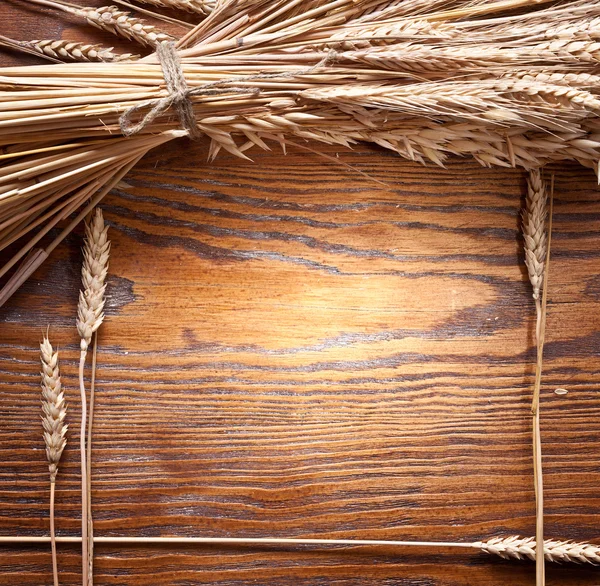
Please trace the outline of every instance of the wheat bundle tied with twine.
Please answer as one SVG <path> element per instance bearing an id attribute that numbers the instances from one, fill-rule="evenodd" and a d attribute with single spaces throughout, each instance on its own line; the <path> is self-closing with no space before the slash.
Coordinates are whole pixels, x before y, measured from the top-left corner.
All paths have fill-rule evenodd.
<path id="1" fill-rule="evenodd" d="M 153 4 L 189 9 L 200 20 L 192 30 L 184 28 L 175 43 L 164 43 L 173 37 L 134 18 L 118 7 L 80 8 L 59 0 L 32 0 L 157 50 L 137 61 L 113 59 L 107 63 L 71 63 L 0 69 L 0 248 L 15 248 L 0 270 L 2 305 L 63 239 L 147 151 L 182 136 L 209 139 L 211 160 L 222 150 L 247 159 L 251 147 L 268 149 L 308 140 L 345 147 L 359 141 L 375 143 L 413 161 L 443 165 L 450 155 L 469 156 L 486 166 L 538 168 L 551 161 L 574 160 L 598 172 L 600 153 L 600 85 L 599 64 L 600 4 L 595 0 L 406 0 L 398 3 L 387 0 L 225 0 L 213 3 L 196 0 L 154 0 Z M 67 46 L 47 44 L 33 49 L 61 53 Z M 54 227 L 62 228 L 58 235 L 49 236 Z M 89 49 L 87 55 L 100 55 L 97 49 Z"/>

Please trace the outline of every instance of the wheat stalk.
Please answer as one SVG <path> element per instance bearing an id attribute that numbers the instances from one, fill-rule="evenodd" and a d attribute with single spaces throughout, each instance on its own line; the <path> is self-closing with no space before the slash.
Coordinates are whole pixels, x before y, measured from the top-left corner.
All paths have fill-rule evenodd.
<path id="1" fill-rule="evenodd" d="M 52 560 L 54 586 L 58 586 L 58 573 L 54 513 L 55 486 L 59 463 L 67 441 L 66 436 L 68 426 L 65 422 L 67 410 L 62 388 L 58 360 L 58 352 L 54 352 L 46 335 L 40 345 L 42 402 L 42 421 L 44 433 L 43 435 L 46 447 L 46 453 L 49 465 L 50 479 L 50 525 Z"/>
<path id="2" fill-rule="evenodd" d="M 86 290 L 99 292 L 103 295 L 108 268 L 108 264 L 110 252 L 110 242 L 107 237 L 108 227 L 105 223 L 101 209 L 97 207 L 91 220 L 86 226 L 86 236 L 83 254 L 84 258 L 82 269 L 82 278 L 83 288 Z M 89 413 L 87 429 L 87 450 L 86 457 L 87 479 L 88 540 L 88 549 L 89 563 L 88 584 L 91 586 L 93 577 L 93 520 L 91 506 L 91 472 L 93 420 L 94 412 L 95 377 L 97 346 L 97 332 L 94 332 L 94 346 L 90 390 Z"/>
<path id="3" fill-rule="evenodd" d="M 539 170 L 532 170 L 529 175 L 525 210 L 523 216 L 523 228 L 525 259 L 536 305 L 536 343 L 537 349 L 536 372 L 532 406 L 533 453 L 534 459 L 534 479 L 536 502 L 536 543 L 543 543 L 543 484 L 542 453 L 539 406 L 545 327 L 548 271 L 552 212 L 550 214 L 550 224 L 547 231 L 546 224 L 548 213 L 547 208 L 548 190 Z M 545 582 L 544 558 L 540 557 L 536 560 L 536 582 L 538 586 L 543 586 Z M 544 291 L 541 300 L 539 291 Z"/>
<path id="4" fill-rule="evenodd" d="M 105 301 L 105 279 L 107 274 L 110 249 L 110 243 L 107 239 L 107 231 L 101 210 L 97 207 L 93 218 L 86 226 L 86 236 L 83 254 L 82 279 L 83 288 L 80 292 L 78 311 L 77 327 L 81 340 L 80 345 L 79 378 L 82 408 L 80 439 L 82 495 L 82 538 L 83 584 L 92 584 L 93 577 L 90 571 L 93 563 L 90 535 L 91 518 L 90 483 L 88 471 L 91 466 L 90 454 L 86 448 L 87 406 L 84 378 L 84 369 L 87 352 L 93 335 L 99 328 L 104 318 L 103 312 Z"/>
<path id="5" fill-rule="evenodd" d="M 440 549 L 475 549 L 506 559 L 535 561 L 536 557 L 535 539 L 516 536 L 492 538 L 486 541 L 472 542 L 442 542 L 357 539 L 247 537 L 196 537 L 96 536 L 93 541 L 98 544 L 127 545 L 184 545 L 188 546 L 225 544 L 232 545 L 257 545 L 296 546 L 294 545 L 333 547 L 341 546 L 352 547 L 364 546 L 375 547 L 420 548 L 433 550 Z M 600 546 L 590 543 L 548 539 L 544 543 L 544 556 L 547 561 L 557 563 L 600 564 Z M 19 544 L 33 544 L 48 543 L 49 537 L 43 536 L 0 536 L 0 543 Z M 81 543 L 81 537 L 75 536 L 57 537 L 57 543 Z"/>

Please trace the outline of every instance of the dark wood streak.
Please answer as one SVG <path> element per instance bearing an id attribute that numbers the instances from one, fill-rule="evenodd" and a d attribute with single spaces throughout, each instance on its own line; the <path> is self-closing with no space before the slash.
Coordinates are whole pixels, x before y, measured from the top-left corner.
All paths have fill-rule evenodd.
<path id="1" fill-rule="evenodd" d="M 484 169 L 469 161 L 451 161 L 446 169 L 423 168 L 378 148 L 359 146 L 353 151 L 317 146 L 382 183 L 303 151 L 252 153 L 253 164 L 225 155 L 208 165 L 206 144 L 178 141 L 150 154 L 103 203 L 113 242 L 106 321 L 101 331 L 93 472 L 93 497 L 97 535 L 317 536 L 472 541 L 496 535 L 533 534 L 535 523 L 530 441 L 534 310 L 519 241 L 519 213 L 525 188 L 525 174 L 515 169 Z M 556 191 L 545 372 L 541 399 L 548 536 L 598 541 L 600 496 L 599 371 L 599 265 L 600 201 L 593 174 L 574 165 L 555 167 Z M 77 337 L 74 327 L 82 244 L 79 227 L 0 313 L 0 534 L 41 535 L 48 533 L 47 471 L 39 429 L 39 360 L 36 348 L 47 325 L 60 354 L 71 428 L 57 487 L 57 525 L 60 535 L 77 535 L 79 524 Z M 96 585 L 349 586 L 524 586 L 535 582 L 532 564 L 508 562 L 472 551 L 396 551 L 388 548 L 232 547 L 96 547 Z M 49 547 L 0 547 L 0 586 L 50 584 Z M 62 24 L 43 10 L 21 11 L 21 5 L 2 4 L 6 33 L 21 39 L 60 34 Z M 548 586 L 592 586 L 600 583 L 598 569 L 567 565 L 548 568 Z M 76 546 L 60 546 L 61 585 L 79 583 L 80 560 Z M 85 38 L 86 32 L 70 23 L 64 36 Z M 552 393 L 559 386 L 570 390 L 565 397 Z"/>

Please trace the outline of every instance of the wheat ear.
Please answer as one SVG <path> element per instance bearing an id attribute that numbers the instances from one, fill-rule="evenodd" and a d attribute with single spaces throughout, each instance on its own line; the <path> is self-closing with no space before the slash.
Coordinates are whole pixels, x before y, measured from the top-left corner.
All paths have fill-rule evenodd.
<path id="1" fill-rule="evenodd" d="M 547 189 L 541 177 L 540 171 L 536 169 L 530 172 L 528 180 L 528 191 L 526 201 L 526 209 L 523 215 L 523 232 L 525 244 L 525 262 L 528 270 L 529 278 L 533 288 L 533 296 L 537 303 L 540 297 L 543 281 L 547 242 L 546 226 L 547 212 Z"/>
<path id="2" fill-rule="evenodd" d="M 142 3 L 153 5 L 163 8 L 179 10 L 207 15 L 215 9 L 215 2 L 208 0 L 138 0 Z"/>
<path id="3" fill-rule="evenodd" d="M 89 570 L 92 564 L 89 530 L 91 524 L 88 470 L 89 465 L 85 437 L 87 426 L 87 405 L 84 378 L 84 369 L 87 352 L 93 335 L 100 326 L 104 318 L 103 312 L 105 301 L 105 279 L 107 274 L 110 249 L 110 243 L 107 239 L 107 231 L 101 210 L 97 207 L 93 217 L 86 227 L 86 236 L 83 254 L 82 279 L 83 288 L 80 292 L 78 311 L 77 328 L 81 339 L 80 344 L 79 378 L 82 408 L 80 436 L 82 499 L 82 547 L 83 581 L 84 585 L 92 583 L 92 575 Z"/>
<path id="4" fill-rule="evenodd" d="M 107 239 L 107 231 L 101 210 L 97 207 L 93 219 L 86 226 L 86 239 L 83 253 L 82 280 L 83 287 L 80 293 L 78 312 L 77 328 L 81 338 L 80 349 L 85 354 L 91 342 L 93 333 L 99 328 L 104 318 L 103 310 L 104 306 L 105 280 L 108 268 L 108 261 L 110 250 L 110 243 Z"/>
<path id="5" fill-rule="evenodd" d="M 600 564 L 600 546 L 589 543 L 547 539 L 544 543 L 544 558 L 550 562 L 563 562 Z M 536 540 L 532 538 L 522 538 L 517 536 L 502 538 L 495 538 L 474 544 L 486 552 L 507 559 L 525 559 L 536 560 Z"/>
<path id="6" fill-rule="evenodd" d="M 29 48 L 42 55 L 62 61 L 87 62 L 106 62 L 129 61 L 138 59 L 140 55 L 126 54 L 118 54 L 113 52 L 112 48 L 108 48 L 98 45 L 62 40 L 34 40 L 30 41 L 19 41 L 18 45 Z"/>
<path id="7" fill-rule="evenodd" d="M 54 586 L 58 586 L 58 575 L 54 513 L 55 486 L 59 462 L 66 444 L 66 435 L 68 427 L 65 423 L 66 414 L 67 410 L 61 383 L 58 361 L 58 353 L 54 351 L 47 337 L 45 337 L 40 345 L 41 371 L 42 413 L 43 435 L 46 448 L 46 453 L 49 465 L 50 479 L 50 529 Z"/>
<path id="8" fill-rule="evenodd" d="M 175 40 L 172 36 L 159 30 L 155 27 L 147 24 L 142 20 L 137 18 L 131 17 L 129 12 L 121 10 L 116 6 L 103 6 L 98 8 L 90 7 L 78 9 L 76 13 L 85 18 L 89 24 L 98 28 L 150 47 L 154 47 L 161 42 Z"/>
<path id="9" fill-rule="evenodd" d="M 531 170 L 528 182 L 528 192 L 526 200 L 526 208 L 523 218 L 523 229 L 526 263 L 536 305 L 536 342 L 537 352 L 535 381 L 532 405 L 532 424 L 535 496 L 536 500 L 536 543 L 544 542 L 543 533 L 543 482 L 541 437 L 539 404 L 545 328 L 547 284 L 550 242 L 546 229 L 548 192 L 539 170 Z M 536 561 L 536 586 L 543 586 L 545 582 L 544 558 L 540 556 Z M 542 290 L 542 299 L 539 298 Z"/>

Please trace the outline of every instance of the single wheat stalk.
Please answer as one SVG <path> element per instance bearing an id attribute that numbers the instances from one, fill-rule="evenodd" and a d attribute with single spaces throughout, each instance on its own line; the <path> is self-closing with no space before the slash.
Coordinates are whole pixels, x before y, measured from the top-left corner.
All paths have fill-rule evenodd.
<path id="1" fill-rule="evenodd" d="M 80 292 L 77 327 L 81 339 L 80 346 L 79 379 L 82 407 L 80 438 L 82 494 L 82 546 L 83 584 L 87 585 L 92 583 L 93 577 L 89 570 L 92 565 L 89 531 L 91 521 L 90 510 L 90 484 L 88 476 L 88 468 L 90 464 L 86 447 L 87 405 L 84 378 L 84 369 L 87 352 L 93 335 L 99 328 L 104 318 L 103 312 L 105 301 L 105 279 L 107 274 L 110 243 L 107 239 L 107 231 L 101 210 L 97 207 L 93 218 L 86 226 L 86 236 L 83 254 L 82 281 L 83 288 Z"/>
<path id="2" fill-rule="evenodd" d="M 42 402 L 42 421 L 44 433 L 43 435 L 46 447 L 46 453 L 49 465 L 50 479 L 50 530 L 54 586 L 59 586 L 58 573 L 54 514 L 55 486 L 59 463 L 66 444 L 66 435 L 68 426 L 65 422 L 67 410 L 61 383 L 58 361 L 58 353 L 54 351 L 46 335 L 40 345 Z"/>
<path id="3" fill-rule="evenodd" d="M 101 209 L 96 207 L 92 220 L 86 225 L 86 236 L 84 250 L 84 260 L 82 268 L 82 282 L 85 290 L 89 290 L 104 291 L 110 252 L 110 242 L 107 237 L 108 227 L 105 223 Z M 86 453 L 87 487 L 88 531 L 88 549 L 89 563 L 88 584 L 92 585 L 93 575 L 93 520 L 91 506 L 91 475 L 92 437 L 94 406 L 96 359 L 97 351 L 97 330 L 93 335 L 94 340 L 92 368 L 90 390 L 89 413 L 87 428 L 87 449 Z"/>
<path id="4" fill-rule="evenodd" d="M 439 549 L 476 549 L 505 559 L 526 560 L 536 560 L 535 538 L 523 538 L 519 536 L 499 537 L 477 542 L 444 542 L 349 539 L 275 538 L 269 537 L 140 537 L 96 536 L 93 541 L 98 544 L 128 545 L 133 546 L 142 545 L 188 545 L 186 546 L 223 544 L 236 545 L 293 545 L 334 547 L 339 546 L 356 547 L 361 546 L 376 547 L 423 548 L 434 550 Z M 590 543 L 548 539 L 544 543 L 544 556 L 547 561 L 559 563 L 600 564 L 600 546 Z M 45 536 L 0 536 L 0 543 L 19 544 L 32 544 L 47 543 L 50 538 Z M 81 543 L 81 536 L 65 536 L 56 538 L 58 543 Z"/>
<path id="5" fill-rule="evenodd" d="M 542 453 L 539 406 L 545 327 L 548 271 L 550 240 L 546 226 L 548 214 L 547 208 L 548 196 L 547 186 L 541 177 L 540 170 L 531 170 L 528 180 L 528 191 L 526 199 L 526 207 L 523 217 L 523 232 L 526 263 L 536 305 L 536 343 L 537 351 L 535 383 L 532 404 L 532 417 L 534 472 L 534 481 L 536 501 L 536 543 L 544 542 L 543 515 L 543 484 Z M 536 561 L 536 586 L 543 586 L 545 582 L 544 558 L 540 556 Z M 540 291 L 544 292 L 540 300 Z"/>
<path id="6" fill-rule="evenodd" d="M 68 61 L 106 62 L 129 61 L 138 59 L 139 55 L 129 54 L 118 54 L 113 52 L 112 48 L 108 48 L 98 45 L 88 44 L 63 40 L 33 40 L 31 41 L 18 41 L 19 45 L 30 48 L 44 56 L 48 56 L 61 61 L 70 62 Z"/>

